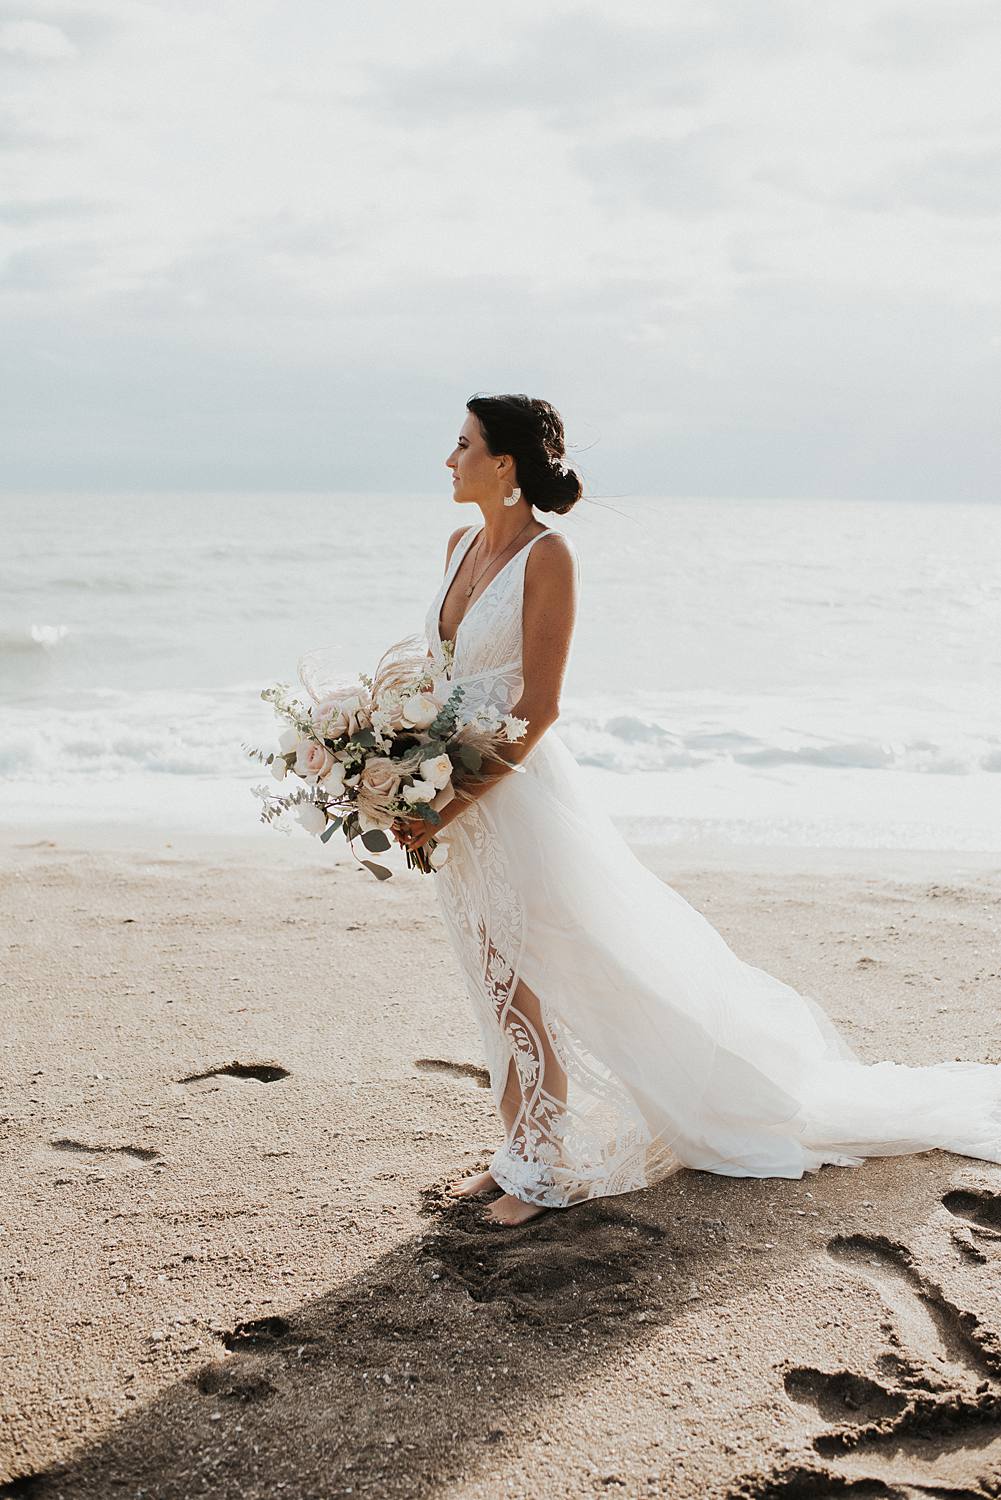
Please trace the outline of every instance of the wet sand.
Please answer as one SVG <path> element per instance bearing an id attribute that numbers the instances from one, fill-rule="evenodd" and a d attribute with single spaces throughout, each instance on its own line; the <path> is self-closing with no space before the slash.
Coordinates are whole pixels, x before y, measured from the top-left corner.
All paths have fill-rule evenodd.
<path id="1" fill-rule="evenodd" d="M 5 952 L 2 1236 L 6 1306 L 0 1387 L 0 1496 L 272 1497 L 751 1496 L 1001 1495 L 1001 1167 L 934 1152 L 817 1172 L 800 1181 L 731 1179 L 686 1170 L 651 1189 L 544 1215 L 516 1231 L 484 1226 L 478 1205 L 446 1199 L 447 1182 L 485 1163 L 498 1138 L 476 1030 L 427 878 L 408 873 L 393 850 L 394 879 L 379 883 L 345 851 L 275 834 L 223 841 L 78 828 L 50 834 L 8 829 L 0 837 Z M 1001 1060 L 1001 860 L 979 855 L 636 848 L 641 857 L 708 916 L 740 954 L 819 998 L 868 1061 Z"/>

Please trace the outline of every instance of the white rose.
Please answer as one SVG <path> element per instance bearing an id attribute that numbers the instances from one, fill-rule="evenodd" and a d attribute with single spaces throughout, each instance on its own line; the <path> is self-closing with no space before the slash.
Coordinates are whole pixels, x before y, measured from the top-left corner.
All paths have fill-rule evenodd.
<path id="1" fill-rule="evenodd" d="M 297 748 L 300 738 L 299 732 L 294 728 L 290 726 L 283 731 L 279 738 L 279 747 L 283 753 L 291 752 Z"/>
<path id="2" fill-rule="evenodd" d="M 403 715 L 404 700 L 398 692 L 387 689 L 380 695 L 378 710 L 380 726 L 393 731 L 399 731 L 409 727 Z M 373 726 L 375 722 L 375 717 L 373 713 Z"/>
<path id="3" fill-rule="evenodd" d="M 326 816 L 322 809 L 318 807 L 313 803 L 303 803 L 298 810 L 298 821 L 308 833 L 315 835 L 322 833 L 326 826 Z"/>
<path id="4" fill-rule="evenodd" d="M 318 780 L 320 784 L 328 791 L 340 795 L 343 791 L 346 767 L 343 762 L 335 760 L 329 772 Z"/>
<path id="5" fill-rule="evenodd" d="M 277 755 L 272 762 L 270 768 L 271 773 L 275 780 L 282 781 L 285 777 L 287 770 L 286 762 L 283 756 Z"/>
<path id="6" fill-rule="evenodd" d="M 402 792 L 404 800 L 411 804 L 419 802 L 430 802 L 433 798 L 437 789 L 432 783 L 418 779 L 411 785 L 403 787 Z"/>
<path id="7" fill-rule="evenodd" d="M 420 770 L 424 780 L 429 781 L 439 790 L 445 787 L 451 778 L 453 767 L 448 755 L 444 753 L 436 757 L 425 759 L 421 764 Z"/>
<path id="8" fill-rule="evenodd" d="M 437 717 L 441 710 L 441 705 L 431 693 L 417 693 L 407 699 L 402 708 L 402 713 L 405 723 L 417 728 L 423 729 L 428 727 Z"/>

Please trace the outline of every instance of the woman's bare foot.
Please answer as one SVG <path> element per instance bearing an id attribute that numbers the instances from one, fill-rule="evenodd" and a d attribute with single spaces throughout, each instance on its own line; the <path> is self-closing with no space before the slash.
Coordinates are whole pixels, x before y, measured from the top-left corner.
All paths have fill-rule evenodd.
<path id="1" fill-rule="evenodd" d="M 544 1206 L 532 1204 L 519 1199 L 510 1194 L 505 1194 L 493 1202 L 481 1215 L 484 1220 L 508 1226 L 520 1225 L 535 1216 L 547 1211 Z"/>
<path id="2" fill-rule="evenodd" d="M 483 1171 L 476 1174 L 460 1180 L 450 1185 L 448 1191 L 449 1195 L 455 1197 L 462 1197 L 475 1196 L 496 1189 L 499 1185 L 488 1171 Z"/>

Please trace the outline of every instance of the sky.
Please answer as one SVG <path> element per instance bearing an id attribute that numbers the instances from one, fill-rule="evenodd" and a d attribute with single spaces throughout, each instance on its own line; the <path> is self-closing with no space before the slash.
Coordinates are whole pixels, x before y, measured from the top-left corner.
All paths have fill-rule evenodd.
<path id="1" fill-rule="evenodd" d="M 1001 9 L 996 0 L 617 0 L 599 4 L 509 0 L 504 6 L 401 0 L 0 0 L 0 487 L 7 491 L 252 490 L 446 493 L 444 467 L 472 392 L 514 390 L 548 398 L 563 412 L 572 452 L 592 494 L 998 500 L 1001 474 Z"/>

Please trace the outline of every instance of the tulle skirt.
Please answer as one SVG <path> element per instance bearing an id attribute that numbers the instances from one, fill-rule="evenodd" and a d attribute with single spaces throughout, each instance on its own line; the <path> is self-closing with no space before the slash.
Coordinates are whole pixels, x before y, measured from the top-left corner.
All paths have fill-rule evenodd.
<path id="1" fill-rule="evenodd" d="M 816 1001 L 738 957 L 701 913 L 639 862 L 606 814 L 595 807 L 579 767 L 564 742 L 550 729 L 515 771 L 504 776 L 442 831 L 449 860 L 434 876 L 439 905 L 477 1017 L 497 1108 L 507 1105 L 506 1137 L 489 1167 L 499 1184 L 520 1199 L 553 1207 L 648 1186 L 682 1165 L 733 1176 L 797 1178 L 826 1164 L 853 1166 L 869 1157 L 940 1149 L 1001 1163 L 1001 1065 L 971 1062 L 910 1066 L 888 1061 L 864 1064 Z"/>

